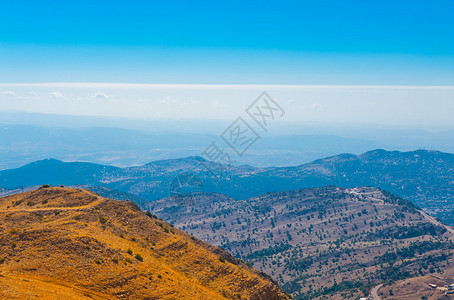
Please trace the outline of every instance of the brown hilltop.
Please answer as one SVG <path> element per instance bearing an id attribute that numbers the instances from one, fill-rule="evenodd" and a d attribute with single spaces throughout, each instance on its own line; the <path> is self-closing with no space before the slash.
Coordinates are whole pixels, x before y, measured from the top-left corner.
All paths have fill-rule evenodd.
<path id="1" fill-rule="evenodd" d="M 233 258 L 229 253 L 207 244 L 164 222 L 144 213 L 132 202 L 106 199 L 86 190 L 63 188 L 43 188 L 29 192 L 0 198 L 0 298 L 15 299 L 115 299 L 119 298 L 138 299 L 287 299 L 286 295 L 267 277 Z"/>

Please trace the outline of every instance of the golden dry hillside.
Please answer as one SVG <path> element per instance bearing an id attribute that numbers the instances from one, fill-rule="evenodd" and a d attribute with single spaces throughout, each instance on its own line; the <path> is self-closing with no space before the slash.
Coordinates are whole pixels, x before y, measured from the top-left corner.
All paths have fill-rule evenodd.
<path id="1" fill-rule="evenodd" d="M 52 187 L 0 198 L 0 298 L 9 299 L 197 299 L 287 299 L 285 293 L 265 275 L 238 261 L 227 252 L 207 244 L 142 211 L 133 202 L 105 199 L 87 190 Z"/>

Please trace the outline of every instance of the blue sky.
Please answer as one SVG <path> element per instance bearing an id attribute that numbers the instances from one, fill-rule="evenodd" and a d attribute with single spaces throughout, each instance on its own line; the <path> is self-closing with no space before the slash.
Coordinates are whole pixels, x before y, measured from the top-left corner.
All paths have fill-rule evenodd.
<path id="1" fill-rule="evenodd" d="M 454 85 L 454 1 L 440 1 L 205 1 L 2 1 L 0 24 L 0 82 L 121 82 L 146 83 L 249 84 L 434 85 Z"/>

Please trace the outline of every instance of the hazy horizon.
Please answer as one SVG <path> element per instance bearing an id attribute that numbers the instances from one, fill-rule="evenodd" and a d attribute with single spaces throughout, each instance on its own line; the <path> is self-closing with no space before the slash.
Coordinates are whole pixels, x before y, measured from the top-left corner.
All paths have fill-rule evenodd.
<path id="1" fill-rule="evenodd" d="M 267 91 L 285 111 L 285 117 L 278 121 L 297 124 L 302 123 L 362 124 L 384 126 L 398 126 L 454 129 L 454 120 L 451 113 L 454 109 L 454 86 L 318 86 L 282 85 L 181 85 L 82 83 L 42 83 L 10 84 L 0 83 L 0 111 L 37 113 L 147 120 L 211 120 L 232 121 L 244 111 L 263 91 Z"/>

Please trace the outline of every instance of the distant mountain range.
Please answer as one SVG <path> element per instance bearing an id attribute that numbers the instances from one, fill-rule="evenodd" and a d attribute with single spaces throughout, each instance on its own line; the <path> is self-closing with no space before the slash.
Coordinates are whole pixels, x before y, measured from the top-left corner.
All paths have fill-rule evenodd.
<path id="1" fill-rule="evenodd" d="M 191 155 L 198 155 L 215 140 L 220 137 L 212 134 L 158 132 L 143 130 L 101 127 L 81 128 L 45 127 L 43 126 L 0 124 L 0 170 L 9 169 L 44 158 L 51 157 L 66 161 L 83 161 L 101 164 L 106 164 L 124 167 L 134 165 L 141 165 L 150 161 L 150 157 L 155 160 L 181 157 Z M 363 139 L 342 137 L 331 134 L 310 134 L 306 135 L 296 135 L 264 136 L 241 158 L 241 162 L 258 166 L 287 166 L 302 162 L 309 162 L 315 159 L 343 152 L 358 153 L 379 147 L 385 147 L 384 144 Z M 151 129 L 157 128 L 151 125 L 142 127 Z M 0 111 L 0 121 L 3 115 Z M 159 128 L 168 128 L 164 126 Z"/>
<path id="2" fill-rule="evenodd" d="M 357 299 L 367 296 L 372 287 L 379 284 L 427 274 L 439 274 L 452 267 L 454 250 L 454 229 L 433 219 L 410 202 L 384 191 L 374 188 L 359 188 L 345 189 L 336 186 L 269 193 L 243 200 L 236 200 L 218 193 L 183 195 L 151 202 L 148 207 L 152 213 L 182 229 L 211 244 L 223 247 L 274 278 L 296 299 Z M 396 295 L 394 299 L 407 299 L 403 294 Z"/>
<path id="3" fill-rule="evenodd" d="M 244 199 L 270 192 L 331 185 L 347 188 L 359 186 L 371 186 L 381 188 L 409 200 L 449 224 L 454 224 L 454 155 L 435 151 L 420 150 L 409 152 L 374 150 L 360 155 L 344 154 L 334 156 L 293 167 L 258 168 L 245 165 L 241 166 L 227 166 L 207 161 L 197 156 L 152 162 L 141 166 L 125 168 L 78 162 L 64 162 L 52 159 L 38 161 L 16 169 L 0 171 L 0 187 L 7 188 L 23 187 L 43 184 L 101 186 L 135 195 L 148 201 L 152 201 L 169 196 L 172 183 L 181 174 L 195 174 L 203 183 L 203 191 L 214 192 L 226 195 L 236 199 Z M 213 176 L 213 171 L 223 171 L 220 177 Z"/>
<path id="4" fill-rule="evenodd" d="M 222 147 L 230 148 L 219 136 L 230 124 L 231 120 L 200 120 L 196 119 L 178 120 L 167 119 L 159 120 L 136 120 L 120 118 L 111 118 L 0 111 L 0 170 L 16 168 L 25 164 L 50 157 L 64 161 L 80 161 L 124 167 L 142 165 L 150 161 L 169 159 L 201 154 L 214 140 Z M 274 124 L 268 133 L 262 134 L 260 139 L 240 158 L 236 158 L 239 164 L 249 164 L 257 167 L 292 166 L 343 153 L 359 154 L 374 149 L 382 148 L 390 150 L 409 151 L 415 149 L 435 149 L 454 154 L 454 144 L 452 128 L 431 128 L 353 124 L 307 122 L 292 123 L 282 122 Z"/>

